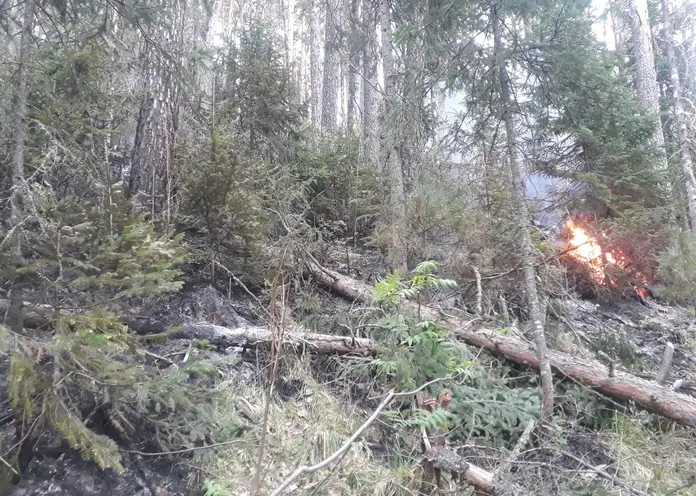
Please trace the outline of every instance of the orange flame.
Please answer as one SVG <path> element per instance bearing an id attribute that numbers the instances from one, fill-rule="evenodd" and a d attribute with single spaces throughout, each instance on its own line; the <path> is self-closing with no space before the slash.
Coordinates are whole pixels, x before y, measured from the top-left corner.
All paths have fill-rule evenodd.
<path id="1" fill-rule="evenodd" d="M 593 237 L 582 227 L 578 225 L 570 218 L 566 223 L 566 227 L 570 235 L 568 246 L 571 250 L 567 253 L 573 258 L 584 265 L 589 271 L 591 277 L 595 283 L 602 284 L 606 282 L 616 287 L 616 282 L 610 279 L 605 278 L 605 268 L 611 264 L 627 271 L 639 279 L 642 283 L 646 283 L 646 278 L 641 274 L 635 271 L 628 271 L 629 261 L 625 255 L 618 250 L 610 251 L 604 251 L 597 239 Z M 642 296 L 641 291 L 636 288 L 636 292 Z"/>
<path id="2" fill-rule="evenodd" d="M 592 278 L 595 282 L 600 283 L 604 282 L 604 264 L 602 258 L 603 251 L 597 240 L 592 237 L 581 227 L 576 225 L 571 218 L 566 223 L 566 227 L 570 233 L 571 237 L 568 243 L 568 248 L 575 248 L 569 252 L 569 255 L 580 262 L 589 269 Z M 607 262 L 615 263 L 614 257 L 608 252 Z"/>

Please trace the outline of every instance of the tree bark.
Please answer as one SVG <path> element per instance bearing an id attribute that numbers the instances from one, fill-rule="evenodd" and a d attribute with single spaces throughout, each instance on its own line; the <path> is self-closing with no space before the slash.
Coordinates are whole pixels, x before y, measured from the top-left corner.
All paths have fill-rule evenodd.
<path id="1" fill-rule="evenodd" d="M 659 102 L 660 94 L 655 66 L 649 15 L 648 14 L 647 0 L 629 0 L 629 6 L 631 23 L 632 43 L 635 59 L 635 71 L 637 90 L 639 100 L 650 114 L 657 118 L 651 142 L 660 155 L 657 167 L 657 171 L 667 171 L 667 161 L 665 153 L 665 144 L 660 117 L 660 106 Z"/>
<path id="2" fill-rule="evenodd" d="M 142 97 L 136 131 L 135 143 L 131 155 L 130 194 L 136 196 L 137 204 L 136 209 L 149 213 L 152 220 L 161 220 L 166 230 L 170 227 L 174 208 L 173 201 L 175 181 L 173 153 L 178 125 L 180 85 L 178 80 L 175 54 L 181 51 L 183 42 L 183 3 L 179 1 L 171 5 L 172 25 L 164 29 L 151 30 L 144 44 L 142 55 Z"/>
<path id="3" fill-rule="evenodd" d="M 362 50 L 363 72 L 364 79 L 362 85 L 362 146 L 363 156 L 366 162 L 375 165 L 379 162 L 378 153 L 379 147 L 377 117 L 379 102 L 377 71 L 377 59 L 378 47 L 376 31 L 377 27 L 377 14 L 373 0 L 362 0 L 362 13 L 364 36 L 364 42 Z"/>
<path id="4" fill-rule="evenodd" d="M 25 179 L 24 158 L 26 135 L 26 119 L 29 73 L 29 65 L 31 57 L 31 40 L 36 4 L 35 0 L 26 0 L 24 8 L 24 15 L 20 40 L 19 67 L 16 91 L 14 116 L 15 122 L 12 162 L 12 189 L 10 199 L 11 209 L 8 228 L 10 239 L 13 266 L 17 269 L 23 266 L 22 240 L 21 229 L 24 213 L 24 200 L 27 189 Z M 15 272 L 10 292 L 11 296 L 11 304 L 7 316 L 7 321 L 14 332 L 21 332 L 23 325 L 22 313 L 21 309 L 22 305 L 23 277 L 19 272 Z"/>
<path id="5" fill-rule="evenodd" d="M 500 4 L 492 2 L 491 11 L 494 40 L 494 46 L 500 89 L 500 95 L 507 142 L 507 150 L 511 174 L 513 203 L 517 213 L 520 230 L 520 245 L 521 257 L 524 268 L 525 287 L 529 312 L 529 318 L 537 351 L 540 366 L 542 397 L 541 420 L 549 423 L 552 419 L 554 404 L 554 395 L 553 378 L 549 361 L 548 352 L 544 330 L 543 317 L 536 282 L 535 257 L 531 235 L 531 219 L 526 205 L 522 166 L 518 158 L 514 121 L 514 112 L 510 86 L 510 80 L 503 57 L 504 50 L 501 32 L 501 13 L 498 9 Z"/>
<path id="6" fill-rule="evenodd" d="M 559 378 L 571 380 L 585 385 L 605 395 L 624 402 L 631 401 L 648 411 L 661 415 L 685 426 L 696 428 L 696 398 L 676 392 L 653 381 L 641 378 L 626 372 L 615 370 L 612 377 L 608 372 L 607 366 L 596 360 L 587 359 L 562 352 L 550 350 L 546 356 L 551 369 Z M 490 352 L 522 365 L 530 366 L 538 371 L 540 370 L 540 360 L 537 352 L 531 348 L 528 342 L 517 337 L 488 329 L 473 330 L 469 323 L 455 318 L 444 317 L 436 310 L 426 307 L 420 307 L 421 316 L 438 319 L 450 328 L 456 338 L 464 343 Z M 367 305 L 372 304 L 372 293 L 364 283 L 309 262 L 306 266 L 306 274 L 311 274 L 319 285 L 351 300 Z M 416 304 L 406 306 L 415 313 L 418 309 Z"/>
<path id="7" fill-rule="evenodd" d="M 321 135 L 322 124 L 321 120 L 322 110 L 322 76 L 321 49 L 320 14 L 321 10 L 320 5 L 321 0 L 312 0 L 311 12 L 309 21 L 310 25 L 310 73 L 309 77 L 310 81 L 310 107 L 312 136 L 314 144 L 318 143 Z"/>
<path id="8" fill-rule="evenodd" d="M 663 23 L 667 57 L 670 70 L 670 78 L 672 89 L 675 125 L 677 130 L 681 163 L 684 176 L 690 225 L 692 231 L 696 230 L 696 178 L 694 174 L 689 143 L 689 136 L 686 117 L 683 108 L 681 84 L 674 45 L 674 34 L 671 19 L 671 12 L 668 0 L 662 0 Z"/>
<path id="9" fill-rule="evenodd" d="M 338 119 L 337 107 L 339 83 L 339 66 L 338 51 L 340 23 L 338 13 L 339 5 L 337 0 L 326 0 L 324 52 L 322 99 L 322 109 L 321 120 L 322 132 L 325 136 L 335 131 L 337 126 L 337 117 Z"/>
<path id="10" fill-rule="evenodd" d="M 230 347 L 231 346 L 257 348 L 270 348 L 273 338 L 273 332 L 267 328 L 247 326 L 234 329 L 206 323 L 186 324 L 176 332 L 171 334 L 171 338 L 196 339 L 203 339 L 218 346 Z M 376 352 L 377 346 L 369 339 L 311 333 L 297 330 L 285 333 L 282 346 L 312 353 L 321 354 L 353 355 L 370 356 Z"/>
<path id="11" fill-rule="evenodd" d="M 360 55 L 358 29 L 358 14 L 359 0 L 350 0 L 349 14 L 348 18 L 349 28 L 349 54 L 347 74 L 347 99 L 346 122 L 346 128 L 349 133 L 354 133 L 357 102 L 356 100 L 357 96 L 358 81 L 357 77 L 360 64 Z"/>
<path id="12" fill-rule="evenodd" d="M 385 160 L 386 167 L 384 172 L 389 189 L 388 212 L 388 218 L 384 220 L 390 235 L 390 245 L 388 249 L 388 263 L 392 269 L 405 271 L 407 267 L 407 251 L 404 237 L 406 230 L 406 204 L 403 171 L 397 146 L 395 131 L 393 127 L 393 116 L 396 103 L 396 79 L 392 41 L 391 14 L 388 0 L 380 0 L 380 21 L 382 36 L 382 57 L 384 72 L 385 111 L 380 132 Z"/>

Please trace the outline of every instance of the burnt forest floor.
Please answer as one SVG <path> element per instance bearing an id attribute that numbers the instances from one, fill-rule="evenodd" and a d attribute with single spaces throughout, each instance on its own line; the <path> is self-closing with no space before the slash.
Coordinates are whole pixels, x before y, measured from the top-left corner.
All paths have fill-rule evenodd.
<path id="1" fill-rule="evenodd" d="M 631 494 L 630 490 L 598 475 L 593 466 L 648 494 L 663 495 L 687 483 L 696 471 L 696 444 L 688 430 L 627 405 L 618 405 L 574 385 L 559 385 L 559 402 L 555 430 L 544 448 L 525 449 L 510 470 L 510 479 L 535 494 L 591 495 Z M 202 450 L 177 458 L 150 457 L 124 452 L 125 475 L 97 469 L 46 429 L 33 448 L 32 459 L 19 485 L 0 487 L 0 494 L 19 496 L 59 495 L 82 496 L 100 495 L 167 496 L 195 494 L 217 496 L 250 494 L 262 435 L 260 425 L 265 410 L 269 359 L 266 352 L 232 348 L 207 350 L 218 363 L 221 388 L 230 395 L 230 409 L 246 404 L 245 415 L 238 415 L 244 429 L 238 443 L 216 450 Z M 355 381 L 353 371 L 369 362 L 366 358 L 343 359 L 305 356 L 284 357 L 267 415 L 262 485 L 266 494 L 296 467 L 326 459 L 361 424 L 381 398 L 370 382 Z M 571 297 L 555 300 L 548 319 L 549 342 L 554 349 L 601 358 L 645 377 L 655 377 L 667 342 L 675 344 L 674 361 L 667 384 L 681 379 L 683 391 L 696 395 L 696 321 L 690 311 L 651 299 L 646 305 L 628 297 L 602 304 Z M 393 428 L 378 422 L 363 435 L 337 467 L 294 486 L 291 494 L 417 495 L 413 482 L 420 477 L 418 435 L 403 435 L 395 442 Z M 141 333 L 158 332 L 166 328 L 192 322 L 208 322 L 229 328 L 264 324 L 267 301 L 237 285 L 224 283 L 218 290 L 208 285 L 190 285 L 178 294 L 146 301 L 130 309 L 129 319 Z M 314 332 L 344 334 L 355 321 L 355 305 L 317 288 L 308 280 L 294 288 L 291 309 L 295 319 Z M 340 252 L 328 254 L 322 262 L 345 274 L 373 285 L 384 270 L 375 254 Z M 515 443 L 502 447 L 472 438 L 454 442 L 451 448 L 471 463 L 492 470 L 507 458 Z M 8 357 L 0 354 L 0 444 L 3 454 L 16 440 L 7 391 Z M 180 362 L 191 348 L 189 340 L 174 339 L 150 347 L 150 352 Z M 689 487 L 670 494 L 696 494 L 696 489 Z M 122 445 L 125 451 L 138 451 L 139 445 Z M 462 488 L 450 494 L 471 494 L 471 489 Z M 496 360 L 486 360 L 487 366 L 496 367 Z"/>

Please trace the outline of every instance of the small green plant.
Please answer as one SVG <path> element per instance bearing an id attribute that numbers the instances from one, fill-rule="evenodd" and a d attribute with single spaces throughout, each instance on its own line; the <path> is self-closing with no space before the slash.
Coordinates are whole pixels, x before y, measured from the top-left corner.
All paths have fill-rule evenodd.
<path id="1" fill-rule="evenodd" d="M 204 496 L 232 496 L 234 493 L 235 486 L 233 483 L 220 481 L 216 480 L 211 480 L 209 479 L 204 481 L 203 488 L 204 492 Z"/>
<path id="2" fill-rule="evenodd" d="M 417 298 L 424 292 L 431 289 L 453 289 L 457 287 L 456 281 L 449 279 L 437 278 L 434 274 L 440 266 L 439 262 L 433 261 L 423 261 L 411 272 L 412 276 L 408 280 L 404 280 L 400 273 L 389 274 L 375 285 L 374 292 L 374 302 L 379 305 L 388 310 L 394 310 L 398 308 L 404 300 Z"/>
<path id="3" fill-rule="evenodd" d="M 388 274 L 384 280 L 377 283 L 374 289 L 374 301 L 388 312 L 378 323 L 374 336 L 383 343 L 387 350 L 374 362 L 380 374 L 389 380 L 394 380 L 399 388 L 409 388 L 437 377 L 443 377 L 465 369 L 472 364 L 464 358 L 459 347 L 447 338 L 444 327 L 434 319 L 422 319 L 400 312 L 402 301 L 419 297 L 427 289 L 440 289 L 457 287 L 455 281 L 437 278 L 434 274 L 439 264 L 433 261 L 428 261 L 420 264 L 413 270 L 409 279 L 404 280 L 397 274 Z"/>
<path id="4" fill-rule="evenodd" d="M 536 418 L 539 407 L 538 389 L 534 387 L 519 387 L 514 390 L 482 372 L 470 358 L 469 349 L 448 338 L 445 328 L 435 319 L 422 319 L 402 311 L 404 299 L 418 299 L 425 291 L 455 288 L 456 282 L 436 277 L 437 262 L 428 261 L 420 264 L 412 271 L 411 277 L 405 280 L 397 274 L 390 274 L 374 287 L 374 299 L 387 313 L 379 322 L 373 336 L 384 344 L 384 350 L 374 362 L 381 377 L 396 384 L 398 389 L 411 389 L 432 379 L 450 376 L 454 378 L 449 386 L 453 399 L 448 411 L 441 409 L 430 411 L 414 410 L 405 418 L 401 412 L 392 411 L 384 414 L 396 425 L 414 429 L 456 426 L 452 434 L 464 437 L 473 434 L 494 446 L 503 446 L 521 434 L 529 420 Z"/>
<path id="5" fill-rule="evenodd" d="M 520 387 L 513 389 L 502 385 L 488 377 L 478 377 L 467 384 L 457 385 L 452 388 L 453 398 L 451 409 L 454 420 L 453 424 L 457 426 L 456 435 L 462 437 L 473 435 L 488 444 L 498 447 L 504 446 L 516 440 L 530 420 L 536 420 L 540 406 L 539 401 L 538 389 L 534 387 Z"/>

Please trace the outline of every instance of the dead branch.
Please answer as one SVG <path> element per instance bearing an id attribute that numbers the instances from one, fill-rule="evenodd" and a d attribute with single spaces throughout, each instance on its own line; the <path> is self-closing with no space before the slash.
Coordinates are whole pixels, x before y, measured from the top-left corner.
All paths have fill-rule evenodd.
<path id="1" fill-rule="evenodd" d="M 627 372 L 615 370 L 611 378 L 606 372 L 606 367 L 598 361 L 570 355 L 562 352 L 549 350 L 550 363 L 555 375 L 562 378 L 567 378 L 592 388 L 605 395 L 624 402 L 632 402 L 648 411 L 661 415 L 687 427 L 696 427 L 696 398 L 675 391 Z M 538 370 L 539 366 L 535 351 L 529 343 L 517 337 L 488 329 L 473 330 L 470 324 L 454 317 L 443 318 L 434 309 L 422 308 L 421 315 L 438 318 L 451 329 L 454 335 L 462 342 Z M 313 267 L 308 264 L 307 269 L 316 278 L 317 282 L 338 294 L 358 302 L 369 304 L 371 299 L 370 292 L 364 283 L 331 271 L 331 281 L 328 277 L 317 275 Z"/>
<path id="2" fill-rule="evenodd" d="M 503 463 L 498 468 L 495 473 L 495 478 L 498 480 L 504 477 L 510 469 L 512 465 L 529 442 L 532 433 L 536 424 L 535 420 L 530 420 L 511 453 Z"/>
<path id="3" fill-rule="evenodd" d="M 326 459 L 312 466 L 300 466 L 276 488 L 271 494 L 271 496 L 279 496 L 294 481 L 302 475 L 312 473 L 322 469 L 326 467 L 343 455 L 362 434 L 377 418 L 384 408 L 388 406 L 394 398 L 413 395 L 431 385 L 437 382 L 444 380 L 446 378 L 439 378 L 422 385 L 416 390 L 398 393 L 391 391 L 373 412 L 370 416 L 353 434 L 349 439 L 344 442 L 342 446 Z"/>
<path id="4" fill-rule="evenodd" d="M 591 464 L 572 454 L 564 451 L 562 454 L 574 460 L 593 472 L 619 486 L 623 487 L 636 496 L 649 496 L 648 494 L 638 489 L 633 487 L 629 484 L 616 476 L 610 474 L 604 470 Z"/>
<path id="5" fill-rule="evenodd" d="M 664 352 L 663 357 L 659 371 L 656 378 L 656 382 L 661 385 L 664 384 L 669 374 L 672 364 L 674 352 L 674 346 L 671 342 L 667 342 Z"/>

